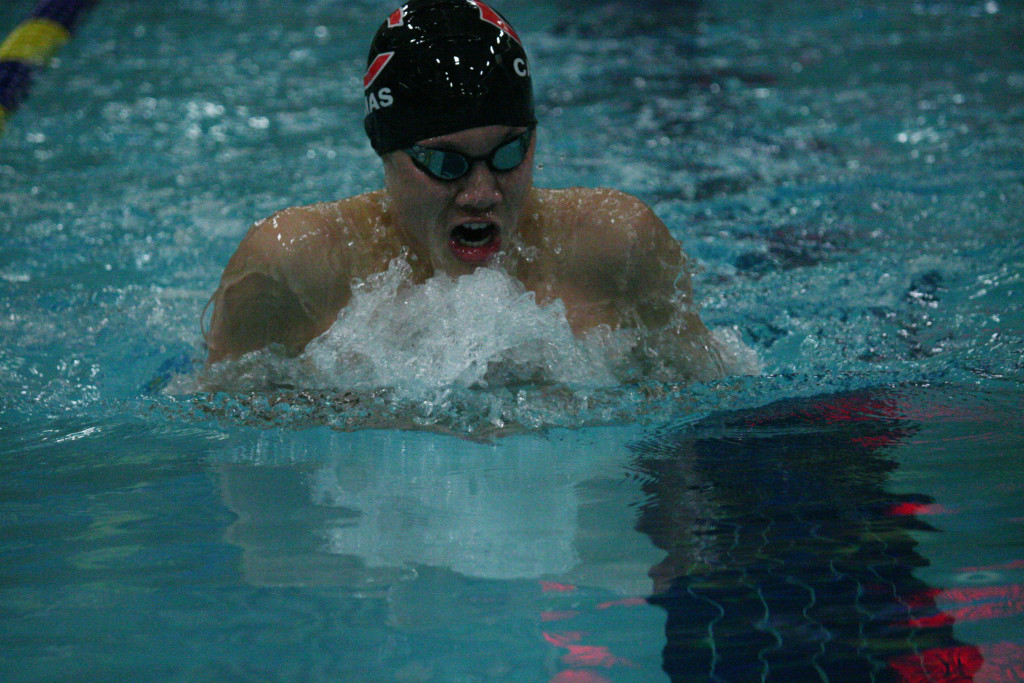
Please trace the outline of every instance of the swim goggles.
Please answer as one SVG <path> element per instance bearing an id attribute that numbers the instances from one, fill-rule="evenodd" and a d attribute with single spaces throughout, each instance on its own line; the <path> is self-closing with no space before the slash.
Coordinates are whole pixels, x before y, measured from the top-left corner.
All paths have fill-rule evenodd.
<path id="1" fill-rule="evenodd" d="M 495 148 L 488 154 L 481 156 L 469 156 L 455 151 L 427 148 L 415 145 L 403 150 L 412 160 L 416 166 L 433 178 L 443 181 L 454 181 L 468 174 L 474 163 L 481 161 L 485 162 L 490 170 L 498 173 L 511 171 L 520 165 L 527 155 L 533 131 L 532 126 L 521 135 Z"/>

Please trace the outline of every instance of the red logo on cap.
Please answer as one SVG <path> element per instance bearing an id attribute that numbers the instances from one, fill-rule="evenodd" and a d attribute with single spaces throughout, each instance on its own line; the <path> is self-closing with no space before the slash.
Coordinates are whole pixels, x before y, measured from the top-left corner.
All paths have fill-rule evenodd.
<path id="1" fill-rule="evenodd" d="M 404 22 L 404 8 L 397 8 L 388 18 L 388 27 L 391 28 L 402 26 Z"/>
<path id="2" fill-rule="evenodd" d="M 364 76 L 364 90 L 370 87 L 381 72 L 393 57 L 395 53 L 393 51 L 381 53 L 377 56 L 369 66 Z"/>
<path id="3" fill-rule="evenodd" d="M 521 45 L 521 41 L 516 33 L 513 29 L 497 12 L 478 0 L 469 0 L 472 4 L 476 5 L 479 10 L 481 19 L 486 22 L 496 27 L 500 30 L 506 33 Z"/>

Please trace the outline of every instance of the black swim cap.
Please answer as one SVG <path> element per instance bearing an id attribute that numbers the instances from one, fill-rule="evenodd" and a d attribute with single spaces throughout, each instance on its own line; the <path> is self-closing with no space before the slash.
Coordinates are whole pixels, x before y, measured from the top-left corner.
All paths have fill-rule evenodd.
<path id="1" fill-rule="evenodd" d="M 526 54 L 515 31 L 497 12 L 478 0 L 412 0 L 391 14 L 376 33 L 370 48 L 364 86 L 366 105 L 365 129 L 376 152 L 382 154 L 408 147 L 422 140 L 471 128 L 490 125 L 531 126 L 535 124 L 532 87 Z"/>

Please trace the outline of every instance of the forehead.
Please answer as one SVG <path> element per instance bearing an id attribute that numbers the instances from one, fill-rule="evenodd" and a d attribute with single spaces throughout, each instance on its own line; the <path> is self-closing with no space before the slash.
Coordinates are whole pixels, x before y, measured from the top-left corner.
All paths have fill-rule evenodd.
<path id="1" fill-rule="evenodd" d="M 445 135 L 433 137 L 419 141 L 416 145 L 433 148 L 458 150 L 473 154 L 487 152 L 500 144 L 525 132 L 529 128 L 501 125 L 488 126 L 472 128 Z"/>

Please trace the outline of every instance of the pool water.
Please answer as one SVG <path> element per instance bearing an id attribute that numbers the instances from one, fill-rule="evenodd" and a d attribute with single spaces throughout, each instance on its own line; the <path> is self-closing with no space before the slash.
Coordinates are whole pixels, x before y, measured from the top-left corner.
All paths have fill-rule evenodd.
<path id="1" fill-rule="evenodd" d="M 172 0 L 98 3 L 0 136 L 0 649 L 3 680 L 702 681 L 795 680 L 1024 681 L 1024 222 L 1024 6 L 1005 0 L 789 3 L 499 2 L 531 51 L 539 111 L 538 186 L 607 185 L 636 194 L 653 206 L 698 265 L 694 286 L 703 316 L 733 355 L 733 376 L 691 385 L 608 361 L 618 339 L 574 340 L 556 307 L 538 307 L 497 272 L 430 284 L 402 311 L 389 306 L 389 280 L 366 285 L 364 318 L 348 317 L 299 361 L 261 354 L 211 374 L 202 370 L 201 313 L 230 254 L 251 222 L 277 209 L 379 188 L 383 174 L 362 133 L 360 79 L 368 40 L 390 3 Z M 351 374 L 346 343 L 372 331 L 386 343 Z M 13 29 L 34 3 L 22 0 L 0 6 L 0 31 Z"/>

